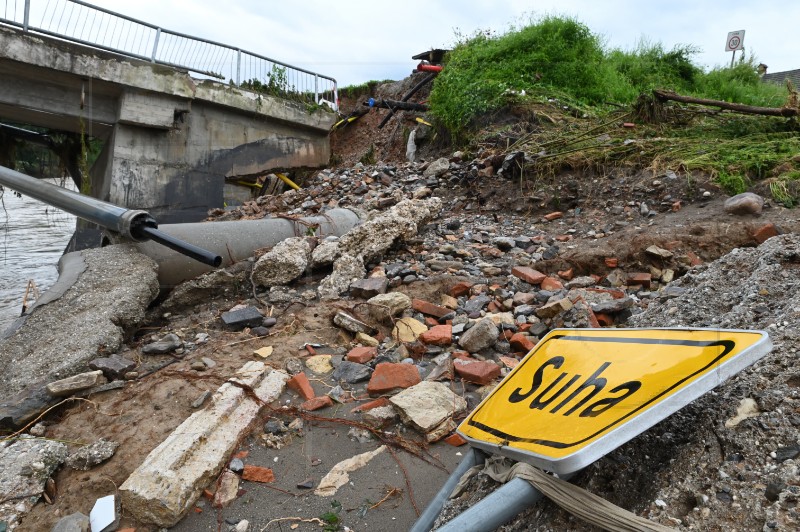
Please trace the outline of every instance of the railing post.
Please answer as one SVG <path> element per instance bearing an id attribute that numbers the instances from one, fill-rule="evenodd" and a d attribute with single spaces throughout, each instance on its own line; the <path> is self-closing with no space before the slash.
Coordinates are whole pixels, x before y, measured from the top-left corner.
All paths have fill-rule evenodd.
<path id="1" fill-rule="evenodd" d="M 319 96 L 318 84 L 319 84 L 318 74 L 314 74 L 315 86 L 315 99 L 313 103 L 318 104 L 320 99 Z"/>
<path id="2" fill-rule="evenodd" d="M 240 74 L 241 76 L 241 50 L 237 48 L 237 61 L 236 80 L 236 84 L 238 87 L 241 83 Z"/>
<path id="3" fill-rule="evenodd" d="M 158 27 L 154 42 L 153 48 L 151 56 L 151 62 L 156 62 L 156 55 L 161 33 L 161 29 L 162 28 Z"/>
<path id="4" fill-rule="evenodd" d="M 30 0 L 25 0 L 24 11 L 23 31 L 27 32 L 29 27 L 30 4 Z"/>

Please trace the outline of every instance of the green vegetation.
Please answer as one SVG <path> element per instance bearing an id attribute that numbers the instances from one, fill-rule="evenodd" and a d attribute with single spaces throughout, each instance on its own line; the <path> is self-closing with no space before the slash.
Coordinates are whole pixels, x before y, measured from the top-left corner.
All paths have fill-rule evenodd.
<path id="1" fill-rule="evenodd" d="M 731 68 L 702 69 L 692 61 L 698 50 L 689 44 L 667 49 L 660 44 L 643 40 L 632 50 L 606 49 L 602 39 L 575 18 L 548 15 L 500 35 L 482 32 L 467 38 L 460 38 L 446 59 L 445 67 L 434 84 L 429 101 L 435 124 L 457 144 L 491 140 L 492 136 L 506 138 L 505 151 L 524 150 L 537 155 L 528 172 L 551 174 L 566 168 L 591 168 L 601 171 L 617 168 L 707 172 L 730 193 L 739 192 L 765 178 L 776 200 L 788 206 L 799 203 L 800 159 L 793 161 L 800 150 L 796 119 L 746 116 L 657 100 L 652 89 L 671 90 L 683 95 L 763 107 L 797 107 L 797 94 L 781 86 L 761 82 L 754 57 L 743 57 Z M 505 119 L 506 134 L 480 133 L 486 138 L 476 139 L 480 127 L 499 116 L 529 122 L 526 126 L 508 126 L 514 121 Z M 636 121 L 635 133 L 619 127 L 623 121 Z"/>
<path id="2" fill-rule="evenodd" d="M 383 84 L 392 82 L 392 80 L 385 80 L 381 81 L 375 80 L 369 80 L 371 81 L 356 85 L 351 85 L 339 88 L 338 92 L 340 97 L 345 98 L 359 98 L 359 97 L 372 94 L 377 86 Z"/>

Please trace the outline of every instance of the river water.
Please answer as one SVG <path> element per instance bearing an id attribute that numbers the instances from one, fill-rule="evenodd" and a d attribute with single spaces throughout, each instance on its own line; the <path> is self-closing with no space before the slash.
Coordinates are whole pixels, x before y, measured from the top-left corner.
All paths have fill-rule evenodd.
<path id="1" fill-rule="evenodd" d="M 33 280 L 41 294 L 58 279 L 57 264 L 75 229 L 75 217 L 46 204 L 24 196 L 20 199 L 7 187 L 0 198 L 0 332 L 4 331 L 21 314 L 23 297 L 29 280 Z M 50 183 L 63 185 L 60 179 L 45 179 Z M 71 180 L 67 179 L 67 186 L 74 190 Z M 29 298 L 29 305 L 33 302 L 33 298 Z"/>

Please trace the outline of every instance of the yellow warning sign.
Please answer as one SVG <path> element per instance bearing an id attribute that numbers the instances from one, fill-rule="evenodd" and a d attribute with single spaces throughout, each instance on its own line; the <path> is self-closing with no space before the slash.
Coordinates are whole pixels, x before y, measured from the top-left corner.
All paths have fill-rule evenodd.
<path id="1" fill-rule="evenodd" d="M 564 329 L 551 331 L 467 418 L 458 430 L 475 445 L 531 462 L 561 472 L 584 466 L 648 428 L 764 355 L 771 349 L 768 336 L 764 332 L 709 329 Z M 551 467 L 566 460 L 563 467 Z"/>

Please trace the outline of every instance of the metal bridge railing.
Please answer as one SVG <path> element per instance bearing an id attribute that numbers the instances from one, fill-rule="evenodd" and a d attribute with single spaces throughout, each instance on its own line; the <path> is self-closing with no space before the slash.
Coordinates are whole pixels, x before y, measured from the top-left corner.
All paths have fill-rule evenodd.
<path id="1" fill-rule="evenodd" d="M 113 52 L 126 56 L 198 73 L 232 83 L 245 89 L 309 103 L 329 102 L 334 109 L 338 100 L 337 85 L 335 78 L 316 73 L 228 45 L 172 31 L 78 0 L 0 0 L 0 23 L 21 27 L 23 31 L 39 33 Z"/>

